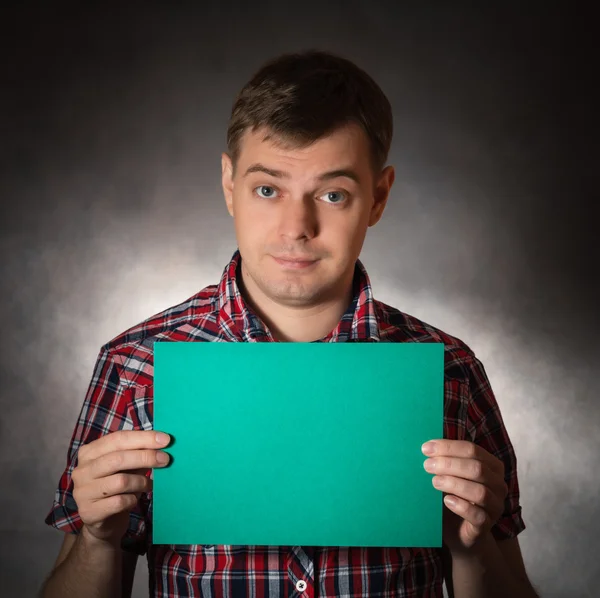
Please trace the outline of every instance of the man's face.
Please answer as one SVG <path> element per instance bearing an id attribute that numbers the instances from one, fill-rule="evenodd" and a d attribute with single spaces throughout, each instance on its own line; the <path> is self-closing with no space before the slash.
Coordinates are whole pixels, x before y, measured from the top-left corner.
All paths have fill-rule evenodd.
<path id="1" fill-rule="evenodd" d="M 237 240 L 242 260 L 243 278 L 251 277 L 251 283 L 269 298 L 280 305 L 310 307 L 333 298 L 352 281 L 355 263 L 361 251 L 367 228 L 380 220 L 394 177 L 393 167 L 387 166 L 374 186 L 367 135 L 358 125 L 349 125 L 303 149 L 281 149 L 270 140 L 262 141 L 267 130 L 247 131 L 241 141 L 236 174 L 233 178 L 231 160 L 227 154 L 222 154 L 222 181 L 228 211 L 234 219 Z M 349 171 L 359 180 L 338 173 L 322 178 L 326 173 L 340 170 Z M 301 259 L 307 263 L 278 262 L 278 258 Z M 261 171 L 262 166 L 272 172 Z"/>

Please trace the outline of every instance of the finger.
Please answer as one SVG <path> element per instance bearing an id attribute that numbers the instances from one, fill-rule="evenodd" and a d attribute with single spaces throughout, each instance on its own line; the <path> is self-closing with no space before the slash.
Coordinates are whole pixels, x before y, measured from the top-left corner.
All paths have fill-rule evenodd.
<path id="1" fill-rule="evenodd" d="M 131 474 L 132 473 L 136 473 L 145 477 L 151 481 L 150 485 L 148 489 L 143 492 L 150 493 L 153 489 L 153 482 L 152 469 L 148 468 L 143 468 L 141 469 L 132 470 Z M 142 492 L 135 492 L 134 494 L 138 500 L 141 498 Z"/>
<path id="2" fill-rule="evenodd" d="M 488 465 L 488 467 L 494 471 L 501 471 L 503 475 L 504 466 L 503 462 L 482 447 L 474 443 L 469 441 L 445 439 L 436 439 L 432 441 L 435 450 L 427 456 L 434 457 L 443 456 L 470 459 L 476 459 L 481 461 Z"/>
<path id="3" fill-rule="evenodd" d="M 483 527 L 488 520 L 488 516 L 485 510 L 480 507 L 454 495 L 449 495 L 444 498 L 444 503 L 447 508 L 467 521 L 477 528 Z M 448 502 L 452 499 L 454 499 L 455 504 L 453 505 Z"/>
<path id="4" fill-rule="evenodd" d="M 96 501 L 85 503 L 79 510 L 79 515 L 86 525 L 91 525 L 103 522 L 109 517 L 118 513 L 132 510 L 137 504 L 138 500 L 134 494 L 129 493 L 127 494 L 118 494 Z"/>
<path id="5" fill-rule="evenodd" d="M 426 471 L 439 475 L 449 475 L 479 482 L 488 485 L 501 487 L 505 481 L 491 468 L 488 463 L 476 459 L 441 456 L 439 457 L 427 459 L 423 464 Z"/>
<path id="6" fill-rule="evenodd" d="M 163 451 L 155 450 L 142 449 L 138 450 L 117 451 L 101 456 L 85 467 L 90 468 L 88 474 L 95 479 L 108 476 L 121 471 L 144 469 L 148 469 L 167 466 L 170 459 L 168 454 Z M 160 462 L 159 457 L 164 454 L 168 460 L 165 462 Z"/>
<path id="7" fill-rule="evenodd" d="M 450 476 L 434 476 L 432 482 L 435 487 L 445 493 L 449 493 L 474 505 L 482 508 L 489 513 L 496 513 L 501 514 L 504 508 L 503 502 L 493 490 L 487 486 L 467 480 Z"/>
<path id="8" fill-rule="evenodd" d="M 143 476 L 151 482 L 150 487 L 146 490 L 143 491 L 147 493 L 152 491 L 152 484 L 155 482 L 152 482 L 152 477 L 148 475 L 148 472 L 152 472 L 152 470 L 150 469 L 133 469 L 132 468 L 131 473 L 136 473 Z M 142 497 L 143 492 L 134 492 L 135 495 L 138 500 Z"/>
<path id="9" fill-rule="evenodd" d="M 106 454 L 117 451 L 140 449 L 154 449 L 166 447 L 170 441 L 170 435 L 165 435 L 167 439 L 162 439 L 161 433 L 151 430 L 121 430 L 109 433 L 87 444 L 82 445 L 78 451 L 78 461 L 80 464 L 92 461 Z"/>
<path id="10" fill-rule="evenodd" d="M 119 472 L 113 475 L 96 479 L 75 491 L 74 496 L 78 504 L 88 501 L 97 501 L 116 494 L 141 493 L 150 491 L 154 482 L 143 475 Z"/>
<path id="11" fill-rule="evenodd" d="M 72 473 L 72 477 L 75 487 L 85 487 L 93 480 L 97 479 L 100 477 L 96 475 L 95 462 L 92 462 L 85 465 L 76 467 Z M 152 479 L 153 477 L 152 473 L 153 469 L 148 467 L 127 470 L 132 474 L 137 474 Z M 103 477 L 107 476 L 99 476 Z"/>

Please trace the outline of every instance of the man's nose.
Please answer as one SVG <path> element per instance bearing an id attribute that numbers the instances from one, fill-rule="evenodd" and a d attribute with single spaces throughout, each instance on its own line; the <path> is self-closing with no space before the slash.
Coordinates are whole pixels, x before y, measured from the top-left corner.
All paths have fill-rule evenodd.
<path id="1" fill-rule="evenodd" d="M 317 209 L 314 198 L 305 197 L 303 198 L 289 198 L 282 204 L 279 216 L 279 233 L 290 238 L 311 237 L 315 236 L 317 229 Z"/>

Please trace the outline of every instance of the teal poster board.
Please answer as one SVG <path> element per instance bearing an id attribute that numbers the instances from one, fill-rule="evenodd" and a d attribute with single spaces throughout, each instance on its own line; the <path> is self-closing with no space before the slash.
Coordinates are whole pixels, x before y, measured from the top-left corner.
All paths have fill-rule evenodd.
<path id="1" fill-rule="evenodd" d="M 156 342 L 154 346 L 154 429 L 173 435 L 173 443 L 165 449 L 173 458 L 170 466 L 153 470 L 153 544 L 307 545 L 313 546 L 442 547 L 442 493 L 431 485 L 432 475 L 423 469 L 422 443 L 443 436 L 444 343 L 288 343 Z"/>

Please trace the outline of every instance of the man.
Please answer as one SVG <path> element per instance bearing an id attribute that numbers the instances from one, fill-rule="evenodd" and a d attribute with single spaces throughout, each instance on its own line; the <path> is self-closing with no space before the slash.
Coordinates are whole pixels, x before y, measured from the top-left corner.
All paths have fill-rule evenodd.
<path id="1" fill-rule="evenodd" d="M 218 283 L 128 330 L 102 347 L 69 449 L 67 464 L 46 522 L 67 532 L 54 569 L 43 587 L 43 597 L 93 597 L 130 596 L 137 554 L 148 554 L 151 596 L 257 597 L 294 596 L 398 596 L 441 597 L 444 578 L 450 595 L 462 598 L 501 596 L 535 597 L 524 568 L 516 535 L 526 528 L 521 515 L 515 454 L 481 362 L 464 342 L 374 299 L 366 271 L 358 258 L 368 229 L 380 221 L 395 177 L 392 165 L 384 168 L 392 138 L 392 112 L 388 100 L 372 78 L 348 60 L 324 52 L 312 51 L 281 56 L 263 66 L 240 92 L 233 106 L 228 132 L 228 153 L 222 153 L 222 182 L 227 208 L 234 221 L 238 247 Z M 157 339 L 174 341 L 275 342 L 443 342 L 445 346 L 445 437 L 438 440 L 425 466 L 448 501 L 444 509 L 443 548 L 400 548 L 153 545 L 151 541 L 152 468 L 163 466 L 168 439 L 153 432 L 153 344 Z"/>

